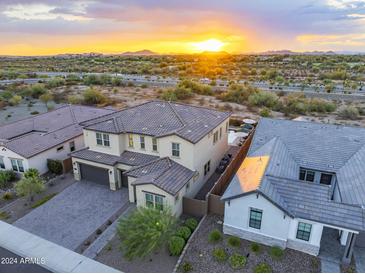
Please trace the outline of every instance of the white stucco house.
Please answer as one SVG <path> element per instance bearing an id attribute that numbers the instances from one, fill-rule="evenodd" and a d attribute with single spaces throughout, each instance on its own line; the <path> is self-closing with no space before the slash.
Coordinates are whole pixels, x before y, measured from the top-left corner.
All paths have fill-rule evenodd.
<path id="1" fill-rule="evenodd" d="M 84 147 L 83 130 L 79 123 L 113 112 L 112 110 L 84 106 L 64 105 L 52 111 L 34 116 L 15 122 L 0 126 L 0 169 L 11 169 L 20 174 L 30 168 L 36 168 L 42 174 L 48 171 L 47 164 L 47 159 L 64 159 L 68 157 L 69 153 L 78 149 Z"/>
<path id="2" fill-rule="evenodd" d="M 262 118 L 258 124 L 247 156 L 241 165 L 222 197 L 225 204 L 224 225 L 224 233 L 268 245 L 294 249 L 318 256 L 326 247 L 343 251 L 343 262 L 349 263 L 354 245 L 365 246 L 365 214 L 364 210 L 365 200 L 365 129 L 325 124 Z M 336 237 L 330 238 L 330 234 Z"/>
<path id="3" fill-rule="evenodd" d="M 182 200 L 184 196 L 193 197 L 213 172 L 221 159 L 228 150 L 228 128 L 230 113 L 222 112 L 210 109 L 183 104 L 159 101 L 151 101 L 140 105 L 126 109 L 83 123 L 85 149 L 72 153 L 72 157 L 75 179 L 80 180 L 90 181 L 108 186 L 112 190 L 127 188 L 129 192 L 129 201 L 140 206 L 148 206 L 158 208 L 169 207 L 175 215 L 182 214 Z"/>

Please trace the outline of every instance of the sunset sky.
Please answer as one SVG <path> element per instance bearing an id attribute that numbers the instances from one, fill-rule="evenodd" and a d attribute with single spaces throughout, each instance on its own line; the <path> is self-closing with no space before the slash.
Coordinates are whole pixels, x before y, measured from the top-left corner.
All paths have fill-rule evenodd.
<path id="1" fill-rule="evenodd" d="M 322 50 L 351 51 L 365 51 L 365 0 L 200 0 L 134 0 L 107 1 L 89 0 L 82 1 L 36 0 L 0 0 L 0 55 L 43 55 L 63 53 L 78 53 L 89 52 L 116 53 L 146 49 L 161 53 L 193 53 L 208 50 L 222 50 L 233 53 L 255 52 L 269 50 L 291 49 L 297 51 Z"/>

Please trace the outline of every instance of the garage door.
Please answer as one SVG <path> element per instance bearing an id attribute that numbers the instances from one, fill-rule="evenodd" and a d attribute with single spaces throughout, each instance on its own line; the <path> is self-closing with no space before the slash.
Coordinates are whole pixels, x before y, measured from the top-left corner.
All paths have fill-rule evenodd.
<path id="1" fill-rule="evenodd" d="M 103 185 L 109 186 L 109 179 L 108 170 L 106 169 L 101 168 L 88 165 L 84 164 L 80 164 L 80 167 L 81 179 L 97 183 Z"/>
<path id="2" fill-rule="evenodd" d="M 357 236 L 356 240 L 355 245 L 359 247 L 365 247 L 365 232 L 360 232 Z"/>

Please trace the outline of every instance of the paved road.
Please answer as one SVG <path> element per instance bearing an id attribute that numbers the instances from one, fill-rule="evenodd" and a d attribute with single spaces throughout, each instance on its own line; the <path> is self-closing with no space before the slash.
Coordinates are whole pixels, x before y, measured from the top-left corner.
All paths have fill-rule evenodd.
<path id="1" fill-rule="evenodd" d="M 32 264 L 26 263 L 25 262 L 24 258 L 13 253 L 1 247 L 0 248 L 0 273 L 49 273 L 51 272 L 47 270 L 36 264 Z"/>
<path id="2" fill-rule="evenodd" d="M 108 75 L 121 78 L 122 80 L 132 82 L 137 85 L 141 85 L 144 84 L 161 87 L 175 86 L 179 81 L 179 79 L 175 77 L 167 77 L 144 75 L 121 74 L 117 73 L 107 73 Z M 249 82 L 253 86 L 268 91 L 279 90 L 277 91 L 296 92 L 314 92 L 325 93 L 325 89 L 324 85 L 319 86 L 309 85 L 303 88 L 300 83 L 296 83 L 288 85 L 272 85 L 266 81 Z M 7 80 L 0 81 L 0 85 L 6 85 L 18 82 L 23 82 L 28 84 L 32 84 L 41 81 L 48 81 L 53 77 L 66 77 L 69 75 L 75 75 L 81 78 L 87 75 L 93 74 L 98 75 L 105 73 L 81 73 L 59 72 L 33 72 L 38 75 L 48 77 L 48 78 L 21 79 Z M 228 87 L 230 81 L 217 79 L 215 84 L 217 84 L 215 88 L 219 89 L 223 89 Z M 342 84 L 337 84 L 332 92 L 333 93 L 343 94 L 345 90 Z M 346 92 L 365 95 L 365 90 L 355 90 L 346 88 Z M 209 84 L 211 80 L 203 78 L 199 80 L 202 83 Z M 239 83 L 243 84 L 247 80 L 240 80 Z"/>
<path id="3" fill-rule="evenodd" d="M 107 187 L 81 181 L 70 186 L 46 203 L 30 212 L 22 218 L 16 221 L 13 225 L 67 248 L 75 250 L 93 233 L 103 224 L 129 202 L 128 197 L 128 191 L 125 189 L 117 191 L 112 191 Z"/>

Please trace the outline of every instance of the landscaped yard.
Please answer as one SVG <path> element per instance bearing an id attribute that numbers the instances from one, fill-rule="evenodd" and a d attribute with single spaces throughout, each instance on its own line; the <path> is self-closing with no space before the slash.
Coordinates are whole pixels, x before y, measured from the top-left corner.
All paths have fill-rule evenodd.
<path id="1" fill-rule="evenodd" d="M 191 242 L 180 265 L 179 272 L 280 272 L 301 272 L 305 273 L 312 272 L 320 272 L 320 260 L 316 257 L 304 253 L 289 249 L 283 250 L 253 243 L 248 241 L 222 234 L 222 217 L 214 215 L 209 215 L 203 222 Z M 210 233 L 215 230 L 219 230 L 214 233 Z"/>

